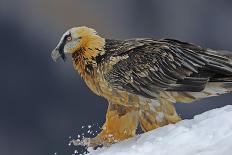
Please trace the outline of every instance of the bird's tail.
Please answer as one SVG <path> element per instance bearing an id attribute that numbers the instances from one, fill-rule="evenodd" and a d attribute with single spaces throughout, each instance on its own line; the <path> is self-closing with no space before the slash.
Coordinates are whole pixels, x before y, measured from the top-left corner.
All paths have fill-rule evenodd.
<path id="1" fill-rule="evenodd" d="M 224 74 L 220 75 L 219 73 L 218 77 L 216 74 L 216 77 L 212 77 L 209 82 L 212 83 L 221 83 L 219 84 L 220 86 L 220 87 L 224 88 L 227 90 L 223 93 L 227 93 L 232 91 L 232 75 L 222 75 Z M 232 53 L 231 51 L 221 50 L 218 50 L 214 52 L 217 52 L 218 55 L 224 56 L 228 58 L 229 58 L 229 62 L 228 63 L 232 65 Z M 212 49 L 207 49 L 210 50 Z"/>
<path id="2" fill-rule="evenodd" d="M 230 77 L 226 77 L 228 78 L 220 79 L 223 81 L 224 85 L 225 88 L 230 92 L 232 92 L 232 76 Z M 221 51 L 219 52 L 225 55 L 231 59 L 232 62 L 232 52 L 230 51 Z"/>
<path id="3" fill-rule="evenodd" d="M 223 50 L 217 50 L 217 53 L 220 55 L 225 56 L 231 59 L 232 61 L 232 52 L 231 51 Z M 210 50 L 212 49 L 207 49 Z"/>
<path id="4" fill-rule="evenodd" d="M 203 98 L 208 97 L 215 96 L 227 93 L 232 92 L 232 73 L 230 72 L 226 72 L 224 73 L 221 71 L 217 73 L 216 69 L 215 72 L 216 74 L 212 76 L 209 80 L 209 81 L 206 85 L 205 89 L 201 93 L 192 93 L 194 97 L 195 94 L 199 95 Z M 222 66 L 231 70 L 232 64 L 232 53 L 231 51 L 221 50 L 213 51 L 215 50 L 208 49 L 209 53 L 210 52 L 216 53 L 216 55 L 223 56 L 229 59 L 226 60 L 228 61 L 222 62 L 220 63 L 225 64 L 227 64 L 224 66 Z"/>
<path id="5" fill-rule="evenodd" d="M 224 88 L 224 93 L 221 94 L 228 93 L 232 92 L 232 76 L 227 76 L 229 77 L 220 77 L 212 78 L 209 83 L 208 85 L 215 85 L 216 90 L 217 89 L 221 89 Z M 207 89 L 207 86 L 206 87 Z"/>
<path id="6" fill-rule="evenodd" d="M 169 92 L 171 97 L 172 96 L 175 100 L 176 102 L 187 103 L 194 103 L 192 102 L 200 100 L 206 98 L 207 98 L 224 94 L 231 92 L 232 92 L 232 82 L 210 82 L 206 85 L 205 89 L 200 92 Z"/>
<path id="7" fill-rule="evenodd" d="M 227 82 L 223 84 L 225 89 L 227 89 L 228 93 L 231 93 L 232 91 L 232 82 Z"/>

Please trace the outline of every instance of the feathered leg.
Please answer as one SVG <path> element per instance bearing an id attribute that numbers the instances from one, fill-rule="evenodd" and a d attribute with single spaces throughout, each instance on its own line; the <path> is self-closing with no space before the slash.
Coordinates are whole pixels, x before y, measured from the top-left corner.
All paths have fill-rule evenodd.
<path id="1" fill-rule="evenodd" d="M 101 133 L 96 136 L 96 137 L 91 139 L 87 139 L 84 143 L 89 146 L 94 147 L 100 145 L 109 145 L 113 143 L 127 139 L 136 135 L 136 131 L 138 124 L 138 111 L 132 108 L 123 106 L 117 104 L 109 103 L 108 109 L 107 111 L 105 124 L 103 125 Z"/>
<path id="2" fill-rule="evenodd" d="M 149 131 L 154 129 L 171 123 L 175 123 L 181 120 L 181 119 L 176 112 L 175 108 L 171 102 L 164 99 L 161 99 L 154 104 L 150 103 L 150 108 L 147 110 L 140 110 L 139 115 L 139 120 L 142 130 L 145 132 Z"/>

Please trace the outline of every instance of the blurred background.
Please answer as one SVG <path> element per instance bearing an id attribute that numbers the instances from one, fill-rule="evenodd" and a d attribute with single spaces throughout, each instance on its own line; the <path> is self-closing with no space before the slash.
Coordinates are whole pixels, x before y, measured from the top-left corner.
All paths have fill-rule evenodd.
<path id="1" fill-rule="evenodd" d="M 83 132 L 80 126 L 91 124 L 103 125 L 107 105 L 105 100 L 93 94 L 85 85 L 78 74 L 74 70 L 70 60 L 65 63 L 61 61 L 55 63 L 51 60 L 50 55 L 51 50 L 56 46 L 62 34 L 71 27 L 84 25 L 96 29 L 99 34 L 106 38 L 122 39 L 140 37 L 167 38 L 173 38 L 198 44 L 204 47 L 209 47 L 215 49 L 221 49 L 232 50 L 232 0 L 226 0 L 215 1 L 209 0 L 149 0 L 145 1 L 137 0 L 119 0 L 115 1 L 103 0 L 94 1 L 90 0 L 19 0 L 15 1 L 5 0 L 0 0 L 0 51 L 1 57 L 0 66 L 1 70 L 0 79 L 1 83 L 0 88 L 0 155 L 50 155 L 54 154 L 61 155 L 71 155 L 76 148 L 68 146 L 69 138 L 76 138 L 78 133 Z M 176 104 L 178 112 L 183 118 L 191 118 L 195 115 L 214 108 L 223 106 L 228 104 L 232 104 L 232 95 L 227 94 L 219 97 L 215 97 L 197 102 L 196 104 Z"/>

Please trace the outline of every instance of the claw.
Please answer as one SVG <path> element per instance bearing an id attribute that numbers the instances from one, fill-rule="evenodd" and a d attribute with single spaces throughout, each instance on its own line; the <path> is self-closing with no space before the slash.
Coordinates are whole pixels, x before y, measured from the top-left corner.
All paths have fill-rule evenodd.
<path id="1" fill-rule="evenodd" d="M 79 139 L 74 140 L 74 139 L 70 141 L 70 144 L 73 144 L 75 146 L 84 146 L 91 147 L 95 148 L 101 146 L 107 147 L 111 145 L 113 143 L 110 143 L 101 139 L 102 138 L 96 137 L 94 138 L 85 138 L 81 140 Z"/>
<path id="2" fill-rule="evenodd" d="M 70 141 L 70 144 L 73 144 L 75 146 L 90 146 L 90 138 L 85 138 L 82 140 L 78 139 L 74 140 L 74 139 Z"/>

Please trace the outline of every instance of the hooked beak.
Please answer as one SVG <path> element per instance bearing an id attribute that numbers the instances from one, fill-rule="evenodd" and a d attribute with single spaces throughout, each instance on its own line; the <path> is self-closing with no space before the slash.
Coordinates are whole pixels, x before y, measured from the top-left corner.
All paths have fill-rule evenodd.
<path id="1" fill-rule="evenodd" d="M 63 50 L 64 49 L 62 49 L 58 47 L 56 48 L 52 51 L 51 56 L 54 62 L 56 62 L 58 58 L 59 59 L 61 57 L 65 63 L 66 58 L 65 54 Z"/>

